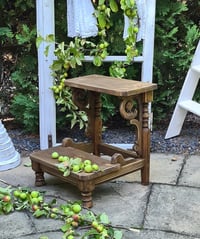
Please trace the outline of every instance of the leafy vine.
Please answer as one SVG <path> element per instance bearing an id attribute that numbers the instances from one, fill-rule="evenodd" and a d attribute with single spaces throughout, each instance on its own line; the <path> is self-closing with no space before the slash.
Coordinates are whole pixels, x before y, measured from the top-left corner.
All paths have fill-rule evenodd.
<path id="1" fill-rule="evenodd" d="M 97 19 L 98 33 L 98 42 L 96 43 L 91 40 L 87 40 L 79 37 L 76 37 L 67 44 L 63 42 L 59 43 L 56 43 L 56 47 L 54 53 L 56 57 L 51 67 L 55 81 L 54 85 L 52 89 L 54 93 L 57 105 L 59 105 L 61 111 L 68 112 L 67 116 L 71 121 L 71 128 L 78 122 L 81 129 L 86 125 L 87 118 L 84 112 L 80 112 L 76 106 L 73 103 L 71 99 L 71 93 L 70 89 L 66 89 L 64 83 L 65 79 L 67 79 L 70 69 L 79 66 L 81 66 L 84 60 L 84 56 L 88 54 L 93 57 L 93 64 L 98 67 L 100 67 L 105 58 L 109 55 L 108 49 L 109 43 L 107 39 L 107 31 L 113 26 L 110 20 L 111 14 L 119 14 L 120 8 L 124 16 L 125 16 L 129 19 L 129 25 L 127 31 L 127 36 L 124 40 L 125 44 L 125 49 L 126 61 L 114 61 L 110 67 L 109 72 L 112 77 L 124 78 L 126 74 L 126 67 L 132 63 L 134 57 L 138 55 L 138 51 L 136 47 L 136 38 L 138 30 L 137 17 L 137 9 L 135 0 L 100 0 L 98 1 L 93 1 L 95 9 L 94 15 Z M 54 41 L 54 36 L 47 36 L 46 40 L 38 36 L 37 44 L 44 40 L 50 42 Z M 48 46 L 45 53 L 48 54 Z"/>
<path id="2" fill-rule="evenodd" d="M 123 235 L 122 230 L 132 231 L 136 231 L 137 229 L 119 226 L 113 226 L 106 213 L 95 214 L 92 210 L 87 209 L 82 206 L 80 201 L 68 201 L 63 204 L 58 205 L 56 198 L 49 200 L 45 198 L 45 192 L 41 192 L 36 190 L 32 190 L 29 188 L 12 186 L 7 184 L 5 181 L 1 180 L 0 181 L 8 185 L 7 187 L 0 187 L 0 215 L 6 215 L 11 213 L 15 211 L 27 211 L 31 213 L 35 218 L 49 218 L 63 221 L 63 224 L 60 229 L 63 234 L 62 239 L 86 238 L 103 239 L 107 238 L 114 239 L 122 239 Z M 42 239 L 48 239 L 48 237 L 44 235 L 39 238 Z"/>

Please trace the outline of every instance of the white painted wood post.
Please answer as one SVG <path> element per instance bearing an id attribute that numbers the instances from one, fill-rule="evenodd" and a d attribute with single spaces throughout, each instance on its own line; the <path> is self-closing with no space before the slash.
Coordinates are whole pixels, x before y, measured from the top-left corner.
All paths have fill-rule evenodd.
<path id="1" fill-rule="evenodd" d="M 40 106 L 39 110 L 40 130 L 40 149 L 47 149 L 49 145 L 49 136 L 51 137 L 53 147 L 56 143 L 56 108 L 55 101 L 52 90 L 50 89 L 53 84 L 53 79 L 50 68 L 49 68 L 53 61 L 54 57 L 54 51 L 55 47 L 52 43 L 49 49 L 49 54 L 47 57 L 44 55 L 44 51 L 47 44 L 44 42 L 39 46 L 38 53 L 38 66 L 39 88 L 39 102 Z M 54 4 L 54 0 L 36 0 L 37 14 L 37 34 L 45 38 L 47 35 L 51 34 L 55 35 L 55 27 Z"/>
<path id="2" fill-rule="evenodd" d="M 153 79 L 153 69 L 154 49 L 154 44 L 155 20 L 156 0 L 146 0 L 146 20 L 145 25 L 146 23 L 145 32 L 145 37 L 143 41 L 143 57 L 144 59 L 142 63 L 142 70 L 141 81 L 144 82 L 148 82 L 152 83 Z"/>

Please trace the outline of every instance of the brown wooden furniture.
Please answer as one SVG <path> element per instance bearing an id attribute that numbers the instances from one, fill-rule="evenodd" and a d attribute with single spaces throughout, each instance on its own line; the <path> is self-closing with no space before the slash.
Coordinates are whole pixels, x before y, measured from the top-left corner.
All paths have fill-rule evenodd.
<path id="1" fill-rule="evenodd" d="M 90 141 L 86 143 L 82 142 L 76 143 L 68 138 L 63 139 L 62 146 L 47 149 L 32 153 L 30 157 L 32 161 L 32 167 L 36 174 L 36 185 L 40 186 L 45 184 L 44 176 L 44 172 L 54 175 L 65 181 L 70 183 L 78 187 L 81 193 L 84 206 L 88 207 L 92 207 L 92 192 L 96 185 L 141 169 L 141 182 L 145 185 L 149 184 L 150 150 L 150 138 L 148 105 L 153 99 L 153 90 L 157 88 L 156 84 L 147 83 L 98 75 L 89 75 L 87 76 L 74 78 L 65 81 L 66 86 L 71 87 L 74 102 L 79 108 L 87 113 L 88 117 L 88 125 L 86 130 L 86 134 Z M 132 150 L 126 150 L 103 143 L 101 136 L 102 131 L 101 108 L 101 93 L 109 94 L 119 97 L 120 101 L 120 112 L 123 118 L 130 121 L 130 124 L 135 125 L 137 130 L 136 140 Z M 68 176 L 64 177 L 62 172 L 58 170 L 55 160 L 51 159 L 51 155 L 52 151 L 56 151 L 61 154 L 68 155 L 72 157 L 80 157 L 83 159 L 90 159 L 99 165 L 101 170 L 93 173 L 72 173 Z M 108 155 L 111 160 L 102 159 L 102 155 Z"/>

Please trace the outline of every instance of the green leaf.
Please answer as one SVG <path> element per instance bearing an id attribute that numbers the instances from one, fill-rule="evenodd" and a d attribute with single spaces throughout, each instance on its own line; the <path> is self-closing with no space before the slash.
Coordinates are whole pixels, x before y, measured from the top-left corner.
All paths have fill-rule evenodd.
<path id="1" fill-rule="evenodd" d="M 118 6 L 115 0 L 110 0 L 110 7 L 113 12 L 118 12 Z"/>
<path id="2" fill-rule="evenodd" d="M 85 233 L 84 232 L 84 237 L 81 238 L 90 238 L 89 236 L 91 235 L 96 236 L 94 235 L 99 235 L 99 234 L 96 229 L 91 228 L 93 229 L 89 230 Z M 98 237 L 97 238 L 101 238 L 104 239 L 102 237 Z M 90 237 L 92 238 L 96 238 L 96 237 Z"/>
<path id="3" fill-rule="evenodd" d="M 70 169 L 66 169 L 63 175 L 63 176 L 67 176 L 66 177 L 70 175 Z"/>
<path id="4" fill-rule="evenodd" d="M 36 39 L 36 46 L 38 49 L 40 45 L 44 40 L 42 36 L 38 36 Z"/>
<path id="5" fill-rule="evenodd" d="M 5 195 L 9 195 L 11 192 L 12 191 L 11 186 L 9 186 L 5 188 L 1 187 L 0 188 L 0 193 Z"/>
<path id="6" fill-rule="evenodd" d="M 80 58 L 78 57 L 75 58 L 77 65 L 81 66 L 82 64 L 82 62 Z"/>
<path id="7" fill-rule="evenodd" d="M 84 123 L 83 121 L 80 121 L 79 126 L 80 129 L 83 129 L 85 124 Z"/>
<path id="8" fill-rule="evenodd" d="M 24 163 L 24 166 L 27 167 L 31 167 L 32 165 L 32 163 L 31 162 L 28 162 Z"/>
<path id="9" fill-rule="evenodd" d="M 74 119 L 71 119 L 71 128 L 73 128 L 77 122 L 76 118 L 72 118 Z"/>
<path id="10" fill-rule="evenodd" d="M 58 61 L 54 61 L 51 67 L 52 70 L 57 71 L 61 70 L 62 68 L 62 62 Z"/>
<path id="11" fill-rule="evenodd" d="M 122 239 L 123 235 L 122 231 L 116 230 L 114 232 L 114 239 Z"/>
<path id="12" fill-rule="evenodd" d="M 108 224 L 109 223 L 109 219 L 107 215 L 104 213 L 103 212 L 100 216 L 100 219 L 101 223 L 106 224 Z"/>
<path id="13" fill-rule="evenodd" d="M 40 236 L 39 239 L 48 239 L 48 237 L 46 236 Z"/>
<path id="14" fill-rule="evenodd" d="M 99 14 L 97 18 L 98 18 L 98 22 L 101 29 L 105 28 L 106 24 L 106 19 L 104 14 Z"/>
<path id="15" fill-rule="evenodd" d="M 95 66 L 101 66 L 102 65 L 102 61 L 100 56 L 94 56 L 93 62 Z"/>
<path id="16" fill-rule="evenodd" d="M 74 158 L 72 164 L 78 164 L 79 165 L 82 161 L 82 159 L 80 158 Z"/>
<path id="17" fill-rule="evenodd" d="M 51 43 L 55 41 L 55 37 L 54 34 L 50 34 L 48 35 L 47 35 L 45 40 L 47 41 L 45 42 L 50 42 Z"/>
<path id="18" fill-rule="evenodd" d="M 48 214 L 47 213 L 45 210 L 36 210 L 33 214 L 33 216 L 37 217 L 37 218 Z"/>
<path id="19" fill-rule="evenodd" d="M 5 211 L 5 213 L 10 213 L 14 208 L 13 209 L 13 204 L 11 203 L 7 203 L 4 209 Z"/>
<path id="20" fill-rule="evenodd" d="M 61 227 L 62 232 L 67 232 L 71 227 L 71 225 L 70 224 L 66 224 Z"/>
<path id="21" fill-rule="evenodd" d="M 99 3 L 97 4 L 102 5 L 105 3 L 105 0 L 99 0 Z"/>
<path id="22" fill-rule="evenodd" d="M 74 58 L 72 58 L 70 62 L 70 66 L 73 68 L 76 68 L 76 59 Z"/>
<path id="23" fill-rule="evenodd" d="M 47 58 L 49 51 L 50 45 L 47 45 L 45 48 L 44 54 Z"/>
<path id="24" fill-rule="evenodd" d="M 5 36 L 9 38 L 12 38 L 14 35 L 12 32 L 10 28 L 6 27 L 0 27 L 0 36 Z"/>

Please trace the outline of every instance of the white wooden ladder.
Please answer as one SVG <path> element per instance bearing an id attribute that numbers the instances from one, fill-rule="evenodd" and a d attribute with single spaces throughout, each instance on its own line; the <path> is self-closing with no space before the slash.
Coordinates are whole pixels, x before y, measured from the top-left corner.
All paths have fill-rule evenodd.
<path id="1" fill-rule="evenodd" d="M 166 134 L 165 139 L 171 138 L 176 136 L 180 134 L 185 118 L 188 112 L 190 112 L 199 116 L 200 116 L 200 103 L 195 102 L 193 99 L 194 94 L 198 84 L 200 77 L 200 40 L 199 42 L 195 52 L 191 65 L 187 74 L 182 88 L 179 97 L 173 114 Z"/>
<path id="2" fill-rule="evenodd" d="M 49 43 L 42 42 L 42 43 L 38 49 L 38 69 L 39 87 L 40 109 L 40 149 L 47 149 L 49 145 L 50 138 L 53 146 L 57 145 L 56 140 L 56 108 L 54 96 L 51 88 L 53 84 L 53 78 L 50 66 L 55 58 L 54 51 L 55 47 L 52 43 L 47 57 L 44 53 L 45 48 Z M 141 75 L 141 80 L 145 82 L 152 82 L 153 68 L 154 39 L 155 18 L 156 0 L 143 0 L 145 7 L 145 13 L 144 20 L 145 24 L 143 44 L 143 51 L 141 55 L 134 58 L 132 62 L 138 62 L 142 64 Z M 55 18 L 54 20 L 55 13 L 54 4 L 55 0 L 36 0 L 37 14 L 37 34 L 45 38 L 49 34 L 55 35 Z M 105 58 L 104 62 L 122 61 L 126 60 L 126 56 L 120 56 L 109 56 Z M 85 61 L 92 61 L 92 58 L 89 56 L 85 56 Z"/>

